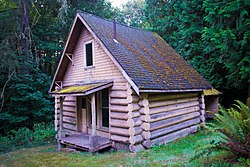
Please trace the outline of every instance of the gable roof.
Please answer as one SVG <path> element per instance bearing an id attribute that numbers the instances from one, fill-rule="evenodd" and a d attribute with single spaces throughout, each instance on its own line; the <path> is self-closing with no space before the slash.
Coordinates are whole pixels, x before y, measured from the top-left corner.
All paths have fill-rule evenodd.
<path id="1" fill-rule="evenodd" d="M 82 27 L 86 26 L 91 29 L 92 33 L 98 38 L 107 50 L 122 69 L 129 78 L 141 92 L 157 92 L 200 91 L 206 89 L 211 89 L 212 87 L 194 68 L 185 61 L 183 57 L 182 57 L 158 35 L 152 32 L 130 27 L 117 23 L 116 26 L 116 38 L 118 43 L 113 40 L 114 28 L 113 22 L 107 20 L 94 15 L 82 12 L 77 13 L 83 23 Z M 67 43 L 68 43 L 64 51 L 73 52 L 72 44 L 70 40 L 79 36 L 79 30 L 73 25 L 70 36 Z M 76 19 L 75 18 L 75 23 L 81 24 Z M 62 71 L 60 75 L 63 75 Z"/>

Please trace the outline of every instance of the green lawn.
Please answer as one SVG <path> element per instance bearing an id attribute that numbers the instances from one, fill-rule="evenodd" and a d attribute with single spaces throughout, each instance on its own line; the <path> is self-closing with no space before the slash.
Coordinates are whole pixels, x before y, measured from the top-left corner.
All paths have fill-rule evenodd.
<path id="1" fill-rule="evenodd" d="M 231 166 L 233 165 L 223 161 L 223 154 L 219 155 L 220 160 L 218 160 L 218 155 L 216 159 L 216 157 L 206 157 L 195 160 L 190 162 L 190 159 L 195 155 L 195 151 L 199 147 L 214 140 L 220 139 L 216 136 L 212 136 L 212 134 L 206 134 L 203 130 L 197 133 L 177 140 L 168 144 L 159 146 L 155 146 L 149 150 L 143 151 L 136 153 L 131 153 L 119 151 L 117 152 L 111 152 L 97 153 L 93 154 L 84 152 L 82 153 L 76 153 L 60 152 L 56 150 L 56 144 L 50 144 L 36 147 L 28 148 L 24 148 L 19 150 L 4 154 L 0 154 L 0 167 L 7 166 L 28 166 L 32 167 L 37 166 L 97 166 L 114 166 L 118 167 L 127 166 L 212 166 Z M 234 166 L 237 164 L 233 164 Z"/>

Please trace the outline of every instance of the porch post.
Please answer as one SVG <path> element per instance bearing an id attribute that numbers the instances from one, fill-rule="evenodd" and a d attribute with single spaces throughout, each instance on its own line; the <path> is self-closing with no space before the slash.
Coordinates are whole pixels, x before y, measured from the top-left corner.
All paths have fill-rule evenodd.
<path id="1" fill-rule="evenodd" d="M 95 149 L 98 144 L 98 138 L 96 134 L 96 111 L 95 98 L 95 94 L 94 92 L 91 96 L 91 102 L 92 118 L 92 133 L 89 137 L 89 142 L 91 147 L 89 151 L 91 152 Z"/>
<path id="2" fill-rule="evenodd" d="M 60 150 L 63 146 L 59 141 L 63 136 L 64 138 L 63 134 L 62 130 L 63 132 L 63 102 L 65 97 L 60 96 L 60 110 L 59 125 L 59 129 L 58 136 L 59 134 L 58 139 L 58 150 Z"/>
<path id="3" fill-rule="evenodd" d="M 96 111 L 95 98 L 95 94 L 94 92 L 91 96 L 91 103 L 92 117 L 92 136 L 96 136 Z"/>

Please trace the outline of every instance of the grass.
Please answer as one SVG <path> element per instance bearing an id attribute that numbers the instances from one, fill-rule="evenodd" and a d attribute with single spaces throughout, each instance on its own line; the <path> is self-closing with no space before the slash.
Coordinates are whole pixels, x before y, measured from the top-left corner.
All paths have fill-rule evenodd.
<path id="1" fill-rule="evenodd" d="M 195 150 L 199 147 L 205 144 L 210 142 L 219 140 L 219 136 L 214 136 L 210 133 L 206 135 L 204 131 L 201 131 L 193 135 L 190 135 L 184 138 L 182 138 L 168 144 L 159 146 L 155 146 L 148 150 L 135 153 L 121 152 L 123 151 L 113 152 L 95 153 L 93 154 L 85 152 L 81 153 L 75 153 L 61 152 L 57 151 L 56 147 L 56 143 L 47 145 L 29 148 L 24 148 L 13 152 L 2 154 L 0 156 L 0 167 L 11 166 L 23 166 L 27 167 L 44 166 L 86 166 L 99 166 L 97 167 L 106 166 L 113 166 L 117 167 L 130 166 L 233 166 L 240 166 L 240 164 L 230 164 L 229 162 L 223 161 L 224 153 L 217 155 L 212 155 L 208 157 L 204 157 L 190 161 L 195 154 Z"/>

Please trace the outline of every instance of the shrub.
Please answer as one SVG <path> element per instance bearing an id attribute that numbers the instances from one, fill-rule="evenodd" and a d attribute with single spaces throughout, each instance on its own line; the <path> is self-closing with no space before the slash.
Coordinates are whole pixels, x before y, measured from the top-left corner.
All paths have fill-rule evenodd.
<path id="1" fill-rule="evenodd" d="M 226 109 L 220 106 L 219 110 L 221 114 L 216 114 L 214 120 L 215 118 L 216 123 L 208 123 L 206 127 L 207 129 L 216 135 L 219 135 L 222 139 L 218 142 L 210 142 L 209 144 L 202 146 L 201 150 L 195 156 L 206 155 L 210 153 L 218 151 L 224 153 L 226 153 L 222 151 L 226 151 L 231 154 L 227 155 L 232 155 L 234 159 L 250 159 L 250 110 L 248 106 L 239 101 L 236 101 L 236 105 L 235 103 L 232 108 Z"/>
<path id="2" fill-rule="evenodd" d="M 0 136 L 0 152 L 5 152 L 20 148 L 21 147 L 27 147 L 45 143 L 50 143 L 48 142 L 54 141 L 55 132 L 54 130 L 54 126 L 51 124 L 42 123 L 38 123 L 33 126 L 33 130 L 28 129 L 30 128 L 24 127 L 20 128 L 17 130 L 10 130 L 6 136 Z"/>

